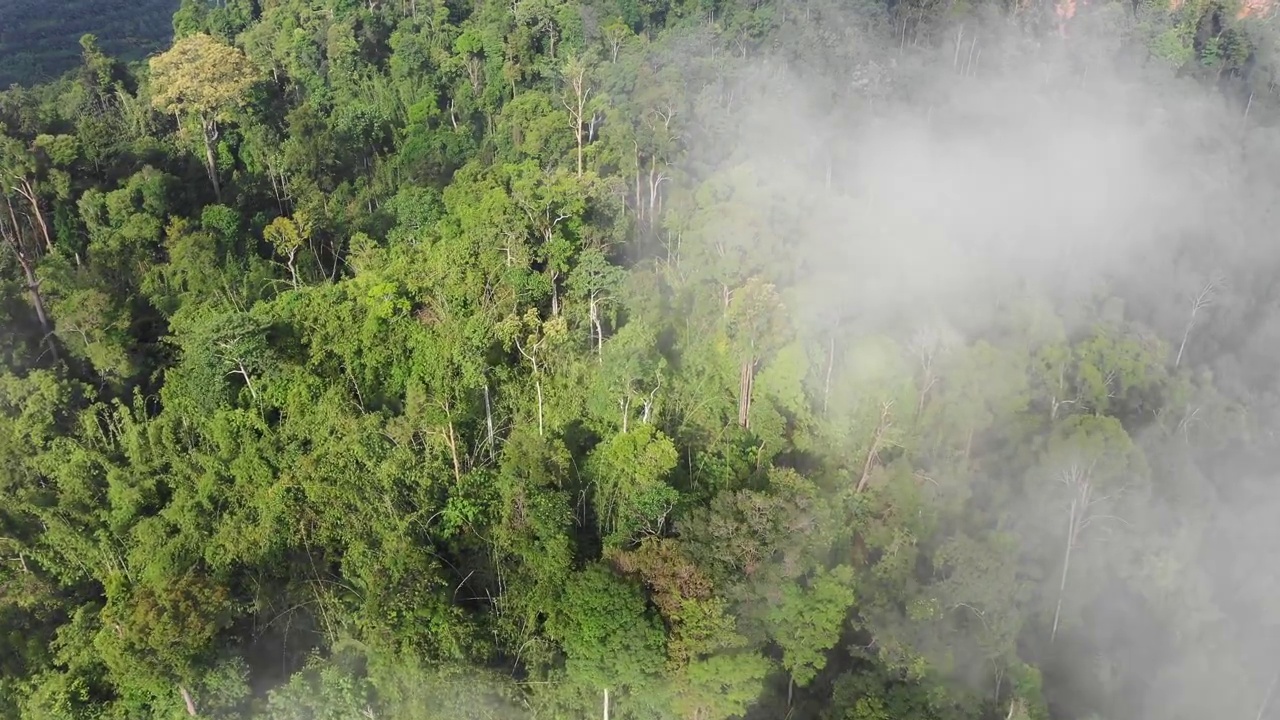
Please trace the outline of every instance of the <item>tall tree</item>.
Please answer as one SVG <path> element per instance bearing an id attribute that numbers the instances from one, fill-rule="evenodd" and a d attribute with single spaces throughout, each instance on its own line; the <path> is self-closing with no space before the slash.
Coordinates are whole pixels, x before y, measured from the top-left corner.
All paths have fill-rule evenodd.
<path id="1" fill-rule="evenodd" d="M 255 82 L 256 70 L 242 51 L 203 33 L 195 33 L 181 38 L 167 51 L 151 59 L 150 64 L 154 106 L 165 112 L 193 117 L 199 122 L 204 146 L 206 171 L 220 203 L 222 193 L 216 158 L 216 143 L 219 137 L 219 122 L 229 121 L 234 111 L 247 103 L 249 90 Z"/>

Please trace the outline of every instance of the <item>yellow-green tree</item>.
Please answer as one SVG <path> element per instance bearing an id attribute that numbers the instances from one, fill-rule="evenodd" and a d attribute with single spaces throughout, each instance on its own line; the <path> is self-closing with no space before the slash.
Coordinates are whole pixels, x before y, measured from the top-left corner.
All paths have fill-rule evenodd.
<path id="1" fill-rule="evenodd" d="M 198 118 L 204 143 L 206 171 L 220 202 L 221 190 L 217 174 L 215 144 L 219 136 L 218 123 L 227 121 L 231 111 L 243 106 L 255 78 L 254 68 L 242 51 L 221 42 L 206 34 L 195 34 L 177 40 L 172 48 L 149 61 L 153 91 L 152 101 L 155 107 L 167 113 Z"/>

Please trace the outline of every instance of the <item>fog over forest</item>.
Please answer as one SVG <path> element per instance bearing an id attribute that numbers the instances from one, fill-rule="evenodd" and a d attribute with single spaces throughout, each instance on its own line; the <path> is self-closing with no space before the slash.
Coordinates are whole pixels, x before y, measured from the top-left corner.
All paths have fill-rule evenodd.
<path id="1" fill-rule="evenodd" d="M 1061 683 L 1063 717 L 1083 717 L 1071 706 L 1106 697 L 1106 717 L 1267 717 L 1280 662 L 1275 658 L 1280 501 L 1274 465 L 1275 323 L 1274 279 L 1280 254 L 1267 239 L 1275 233 L 1276 133 L 1268 118 L 1246 117 L 1240 104 L 1195 84 L 1110 58 L 1119 39 L 1092 26 L 1063 45 L 1051 40 L 1028 47 L 1022 33 L 999 23 L 977 31 L 989 63 L 974 70 L 968 45 L 938 48 L 895 77 L 904 49 L 876 37 L 863 65 L 891 67 L 868 82 L 841 59 L 819 50 L 788 62 L 772 56 L 748 66 L 737 132 L 708 142 L 721 171 L 752 173 L 759 199 L 788 214 L 787 235 L 768 270 L 797 285 L 791 308 L 802 324 L 898 334 L 925 364 L 955 344 L 1003 338 L 1014 322 L 1009 304 L 1030 293 L 1053 301 L 1068 336 L 1088 334 L 1099 320 L 1124 322 L 1141 343 L 1162 341 L 1194 381 L 1216 384 L 1224 417 L 1201 419 L 1198 397 L 1174 408 L 1139 405 L 1119 414 L 1136 442 L 1149 444 L 1150 486 L 1126 502 L 1093 544 L 1076 548 L 1102 565 L 1123 556 L 1142 587 L 1120 587 L 1106 575 L 1081 580 L 1092 607 L 1060 649 L 1028 636 L 1019 644 Z M 1021 543 L 1061 545 L 1068 508 L 1045 508 L 1035 499 L 974 512 L 989 531 L 1010 528 Z M 985 463 L 964 492 L 995 497 L 1023 469 Z M 737 235 L 736 218 L 709 232 Z M 1171 429 L 1185 447 L 1169 449 Z"/>
<path id="2" fill-rule="evenodd" d="M 185 0 L 173 18 L 174 46 L 131 65 L 106 54 L 121 37 L 83 38 L 81 63 L 60 80 L 0 92 L 0 241 L 0 719 L 434 720 L 473 717 L 509 720 L 1280 720 L 1280 299 L 1272 289 L 1280 270 L 1280 115 L 1273 7 L 1263 0 L 938 2 L 487 0 Z"/>

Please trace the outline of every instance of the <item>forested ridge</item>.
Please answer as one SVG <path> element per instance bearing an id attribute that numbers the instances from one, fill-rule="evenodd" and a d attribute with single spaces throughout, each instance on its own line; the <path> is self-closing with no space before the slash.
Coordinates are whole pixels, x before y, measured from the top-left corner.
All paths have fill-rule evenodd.
<path id="1" fill-rule="evenodd" d="M 1112 720 L 1276 717 L 1280 622 L 1275 430 L 1280 414 L 1276 99 L 1268 3 L 1150 2 L 723 0 L 186 0 L 173 18 L 174 44 L 144 61 L 123 63 L 86 36 L 78 66 L 58 81 L 0 92 L 0 372 L 0 718 L 527 719 Z"/>
<path id="2" fill-rule="evenodd" d="M 104 50 L 121 59 L 137 60 L 154 51 L 164 50 L 172 36 L 171 16 L 179 6 L 178 0 L 6 0 L 0 7 L 0 88 L 14 84 L 29 85 L 54 79 L 78 65 L 81 51 L 79 40 L 85 34 L 93 34 L 99 39 Z"/>

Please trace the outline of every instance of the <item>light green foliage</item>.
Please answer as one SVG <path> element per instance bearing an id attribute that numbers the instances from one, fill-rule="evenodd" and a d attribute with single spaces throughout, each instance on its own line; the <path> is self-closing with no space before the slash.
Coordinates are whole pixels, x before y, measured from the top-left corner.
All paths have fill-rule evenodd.
<path id="1" fill-rule="evenodd" d="M 671 440 L 649 425 L 640 425 L 626 432 L 614 435 L 592 451 L 588 458 L 586 470 L 595 485 L 594 502 L 600 525 L 610 543 L 623 543 L 647 535 L 659 535 L 667 524 L 680 494 L 663 481 L 676 465 L 678 452 Z"/>
<path id="2" fill-rule="evenodd" d="M 849 609 L 854 601 L 852 568 L 840 566 L 832 570 L 821 572 L 808 579 L 805 586 L 789 585 L 781 589 L 781 600 L 769 613 L 768 619 L 775 640 L 783 649 L 782 665 L 800 687 L 808 685 L 827 664 L 826 652 L 837 644 L 842 633 Z"/>
<path id="3" fill-rule="evenodd" d="M 169 113 L 194 113 L 210 119 L 222 119 L 226 113 L 244 103 L 248 89 L 254 80 L 254 70 L 242 53 L 207 35 L 197 33 L 178 40 L 170 50 L 152 59 L 150 65 L 152 82 L 157 86 L 152 100 L 158 108 Z"/>
<path id="4" fill-rule="evenodd" d="M 313 658 L 306 667 L 293 675 L 288 683 L 272 691 L 263 718 L 267 720 L 343 720 L 354 717 L 371 710 L 374 704 L 373 688 L 367 678 L 360 677 L 338 663 Z"/>
<path id="5" fill-rule="evenodd" d="M 598 689 L 610 688 L 637 690 L 655 679 L 664 655 L 664 637 L 658 625 L 646 610 L 643 596 L 635 586 L 598 564 L 593 564 L 568 578 L 558 602 L 547 621 L 548 634 L 559 642 L 566 655 L 566 671 L 571 680 Z"/>
<path id="6" fill-rule="evenodd" d="M 764 680 L 771 668 L 769 661 L 758 653 L 747 651 L 724 653 L 693 661 L 685 670 L 679 684 L 674 709 L 684 716 L 720 720 L 745 714 L 759 696 Z"/>
<path id="7" fill-rule="evenodd" d="M 1079 303 L 1033 288 L 1004 291 L 999 305 L 931 307 L 877 288 L 880 240 L 847 219 L 879 216 L 883 199 L 849 183 L 845 138 L 816 139 L 805 157 L 770 157 L 810 126 L 761 142 L 756 117 L 831 117 L 839 128 L 869 128 L 907 104 L 939 134 L 953 132 L 955 102 L 919 78 L 953 77 L 959 90 L 1040 56 L 990 43 L 994 36 L 1041 41 L 1026 3 L 859 4 L 857 24 L 835 3 L 621 0 L 462 3 L 439 0 L 187 0 L 176 9 L 173 47 L 128 67 L 86 35 L 76 69 L 58 82 L 0 92 L 0 361 L 0 719 L 599 718 L 607 690 L 613 720 L 727 720 L 744 716 L 836 720 L 1048 720 L 1048 701 L 1067 715 L 1121 715 L 1121 699 L 1159 682 L 1213 684 L 1250 698 L 1252 674 L 1197 649 L 1247 633 L 1201 566 L 1206 542 L 1226 533 L 1207 508 L 1237 487 L 1218 470 L 1274 455 L 1272 377 L 1231 356 L 1265 344 L 1266 303 L 1217 307 L 1194 328 L 1195 351 L 1177 356 L 1171 321 L 1114 285 Z M 1178 7 L 1076 9 L 1113 47 L 1085 58 L 1081 77 L 1046 79 L 1046 92 L 1090 92 L 1115 50 L 1134 46 L 1242 91 L 1268 63 L 1245 20 L 1196 39 L 1211 5 L 1192 0 Z M 1087 620 L 1116 598 L 1193 662 L 1135 661 Z M 1265 610 L 1271 575 L 1224 565 L 1240 590 L 1231 602 Z M 1261 84 L 1250 101 L 1244 141 L 1275 112 Z M 955 36 L 978 48 L 965 74 L 938 42 Z M 1063 672 L 1064 659 L 1088 653 L 1090 672 Z M 1198 509 L 1167 520 L 1165 507 Z"/>

